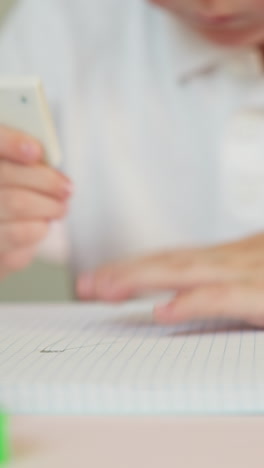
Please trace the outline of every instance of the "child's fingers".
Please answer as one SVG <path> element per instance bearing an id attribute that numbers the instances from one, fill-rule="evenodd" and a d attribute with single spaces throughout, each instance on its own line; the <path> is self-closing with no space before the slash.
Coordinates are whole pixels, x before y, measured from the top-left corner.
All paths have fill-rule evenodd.
<path id="1" fill-rule="evenodd" d="M 46 196 L 24 190 L 17 190 L 5 189 L 0 191 L 0 222 L 16 222 L 24 220 L 49 220 L 61 218 L 67 213 L 67 205 L 62 201 L 56 200 Z"/>
<path id="2" fill-rule="evenodd" d="M 28 266 L 32 261 L 35 254 L 35 248 L 30 247 L 28 248 L 19 249 L 13 252 L 0 257 L 0 276 L 2 278 L 8 274 L 18 271 L 22 270 Z"/>
<path id="3" fill-rule="evenodd" d="M 62 199 L 68 198 L 72 191 L 72 185 L 68 178 L 55 170 L 43 165 L 27 166 L 23 166 L 6 161 L 0 161 L 0 187 L 7 187 L 27 189 L 49 195 L 49 196 Z"/>
<path id="4" fill-rule="evenodd" d="M 161 255 L 140 259 L 111 266 L 109 266 L 90 275 L 83 275 L 79 280 L 77 286 L 79 296 L 84 299 L 93 297 L 104 300 L 123 300 L 135 296 L 139 294 L 152 292 L 157 290 L 178 289 L 194 287 L 200 284 L 210 284 L 222 281 L 227 281 L 239 276 L 240 272 L 234 268 L 229 268 L 218 263 L 209 261 L 206 255 L 202 258 L 197 258 L 196 252 L 186 255 L 172 252 L 171 256 L 165 255 Z"/>
<path id="5" fill-rule="evenodd" d="M 39 142 L 30 136 L 23 133 L 17 130 L 11 129 L 4 126 L 0 125 L 0 159 L 4 159 L 8 160 L 22 164 L 33 164 L 43 159 L 44 154 L 43 149 Z"/>
<path id="6" fill-rule="evenodd" d="M 19 250 L 22 248 L 33 246 L 40 242 L 48 233 L 49 223 L 45 222 L 35 221 L 37 222 L 24 222 L 4 223 L 0 223 L 0 255 Z"/>
<path id="7" fill-rule="evenodd" d="M 168 324 L 172 323 L 176 324 L 185 321 L 201 319 L 224 318 L 242 320 L 254 324 L 264 323 L 264 285 L 255 283 L 247 284 L 232 282 L 229 284 L 224 284 L 213 286 L 206 286 L 193 288 L 179 293 L 173 301 L 166 305 L 157 307 L 154 312 L 154 316 L 158 322 Z"/>

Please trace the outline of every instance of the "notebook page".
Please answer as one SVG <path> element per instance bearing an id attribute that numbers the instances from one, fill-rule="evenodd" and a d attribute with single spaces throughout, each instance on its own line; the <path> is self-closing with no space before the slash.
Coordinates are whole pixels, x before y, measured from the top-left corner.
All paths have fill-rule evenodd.
<path id="1" fill-rule="evenodd" d="M 145 301 L 128 303 L 120 306 L 84 305 L 0 306 L 0 402 L 11 411 L 20 413 L 89 414 L 186 414 L 260 413 L 264 411 L 264 332 L 244 327 L 240 324 L 215 321 L 190 323 L 179 326 L 158 326 L 152 322 L 152 304 Z"/>

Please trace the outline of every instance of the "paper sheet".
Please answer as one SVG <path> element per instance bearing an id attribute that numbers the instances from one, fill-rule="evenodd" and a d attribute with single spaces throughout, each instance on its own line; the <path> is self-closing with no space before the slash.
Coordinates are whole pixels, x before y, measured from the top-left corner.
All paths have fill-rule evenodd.
<path id="1" fill-rule="evenodd" d="M 0 306 L 0 404 L 15 412 L 22 413 L 83 414 L 189 414 L 264 413 L 264 332 L 244 327 L 240 324 L 211 321 L 174 326 L 160 327 L 152 322 L 152 305 L 147 302 L 137 302 L 118 306 L 84 305 Z"/>

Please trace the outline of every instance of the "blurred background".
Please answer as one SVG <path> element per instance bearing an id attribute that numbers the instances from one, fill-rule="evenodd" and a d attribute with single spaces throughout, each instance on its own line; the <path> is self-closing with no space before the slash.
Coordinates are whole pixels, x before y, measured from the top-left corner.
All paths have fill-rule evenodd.
<path id="1" fill-rule="evenodd" d="M 72 279 L 67 265 L 45 261 L 37 260 L 25 271 L 15 274 L 0 282 L 0 302 L 7 302 L 62 302 L 67 301 L 72 299 Z"/>

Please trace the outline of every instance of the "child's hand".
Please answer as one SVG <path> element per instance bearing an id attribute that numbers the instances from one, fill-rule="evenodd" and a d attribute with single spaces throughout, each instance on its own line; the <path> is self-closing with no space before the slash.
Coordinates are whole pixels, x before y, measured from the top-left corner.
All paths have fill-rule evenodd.
<path id="1" fill-rule="evenodd" d="M 28 265 L 34 255 L 35 248 L 47 233 L 50 221 L 63 217 L 67 211 L 67 200 L 71 192 L 71 183 L 66 177 L 55 170 L 44 165 L 44 155 L 41 145 L 32 138 L 17 131 L 0 126 L 0 277 L 4 276 L 10 272 L 21 269 Z"/>
<path id="2" fill-rule="evenodd" d="M 145 258 L 108 266 L 90 275 L 84 275 L 78 280 L 77 291 L 81 299 L 94 299 L 110 301 L 121 301 L 150 291 L 174 290 L 179 292 L 174 300 L 164 307 L 156 307 L 155 314 L 157 321 L 165 323 L 178 323 L 182 321 L 193 319 L 220 317 L 242 320 L 258 326 L 264 326 L 264 234 L 244 240 L 212 248 L 175 251 L 160 254 Z"/>

